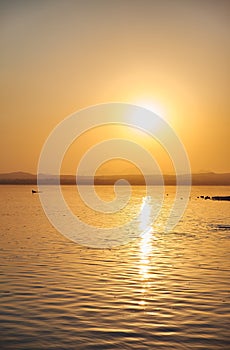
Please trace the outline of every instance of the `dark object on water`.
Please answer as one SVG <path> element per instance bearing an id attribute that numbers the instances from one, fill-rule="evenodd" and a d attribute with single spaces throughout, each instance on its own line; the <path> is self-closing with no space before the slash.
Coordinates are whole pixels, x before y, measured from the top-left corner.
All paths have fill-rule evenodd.
<path id="1" fill-rule="evenodd" d="M 205 198 L 205 200 L 210 199 L 210 196 L 205 196 L 204 200 Z"/>
<path id="2" fill-rule="evenodd" d="M 212 199 L 213 200 L 226 201 L 230 201 L 230 196 L 213 196 Z"/>
<path id="3" fill-rule="evenodd" d="M 204 198 L 203 194 L 202 196 L 199 197 Z"/>
<path id="4" fill-rule="evenodd" d="M 230 229 L 230 225 L 224 224 L 211 224 L 210 227 L 214 230 L 216 231 L 217 230 L 229 231 Z"/>
<path id="5" fill-rule="evenodd" d="M 217 225 L 217 229 L 230 230 L 230 225 Z"/>
<path id="6" fill-rule="evenodd" d="M 39 193 L 40 193 L 40 191 L 34 190 L 32 188 L 32 194 Z"/>

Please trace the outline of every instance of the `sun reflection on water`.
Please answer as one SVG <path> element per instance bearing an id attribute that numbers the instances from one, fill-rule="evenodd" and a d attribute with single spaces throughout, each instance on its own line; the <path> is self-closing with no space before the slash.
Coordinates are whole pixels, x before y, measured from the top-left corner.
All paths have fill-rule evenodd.
<path id="1" fill-rule="evenodd" d="M 139 301 L 139 305 L 146 306 L 147 300 L 146 294 L 147 295 L 150 284 L 149 280 L 151 275 L 150 272 L 150 259 L 152 254 L 153 248 L 152 242 L 153 240 L 153 231 L 150 225 L 149 227 L 147 223 L 151 222 L 151 203 L 148 199 L 148 197 L 144 197 L 142 205 L 144 210 L 141 212 L 143 212 L 140 223 L 140 228 L 145 228 L 141 237 L 140 242 L 140 249 L 139 272 L 140 278 L 142 282 L 141 296 L 141 300 Z"/>
<path id="2" fill-rule="evenodd" d="M 149 267 L 151 252 L 152 254 L 152 232 L 153 231 L 149 230 L 142 236 L 140 244 L 140 268 L 139 272 L 143 280 L 147 280 L 149 277 L 149 271 L 150 265 Z"/>

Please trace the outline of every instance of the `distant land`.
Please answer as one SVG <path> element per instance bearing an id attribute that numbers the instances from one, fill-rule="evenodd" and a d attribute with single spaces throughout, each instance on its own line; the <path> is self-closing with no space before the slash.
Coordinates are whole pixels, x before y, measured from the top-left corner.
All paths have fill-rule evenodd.
<path id="1" fill-rule="evenodd" d="M 202 173 L 192 174 L 192 185 L 210 185 L 216 186 L 225 185 L 230 185 L 230 173 L 213 173 Z M 0 184 L 31 185 L 37 185 L 37 175 L 32 174 L 24 172 L 14 172 L 10 173 L 0 174 Z M 132 185 L 145 185 L 145 181 L 143 175 L 109 175 L 101 176 L 102 175 L 94 177 L 94 185 L 113 185 L 117 180 L 124 179 L 128 181 Z M 45 174 L 41 176 L 42 178 L 42 183 L 48 185 L 54 185 L 58 183 L 59 176 L 55 175 L 45 175 Z M 66 185 L 74 185 L 76 182 L 76 177 L 73 175 L 61 175 L 60 180 L 61 184 Z M 160 185 L 160 179 L 159 175 L 146 175 L 148 182 L 152 185 Z M 165 185 L 176 185 L 176 175 L 163 175 L 164 179 Z M 92 182 L 92 178 L 88 176 L 77 176 L 77 183 L 80 185 L 86 185 Z M 186 184 L 187 175 L 179 175 L 182 184 Z"/>

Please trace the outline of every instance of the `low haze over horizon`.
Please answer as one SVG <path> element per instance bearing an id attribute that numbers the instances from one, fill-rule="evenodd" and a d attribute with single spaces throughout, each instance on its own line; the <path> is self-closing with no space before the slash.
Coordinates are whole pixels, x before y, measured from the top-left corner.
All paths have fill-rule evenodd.
<path id="1" fill-rule="evenodd" d="M 226 0 L 188 1 L 177 0 L 145 1 L 120 0 L 113 2 L 100 0 L 72 1 L 42 1 L 0 1 L 0 3 L 1 95 L 0 113 L 1 133 L 0 150 L 1 156 L 0 173 L 23 171 L 35 174 L 42 146 L 55 126 L 75 111 L 96 104 L 112 102 L 121 102 L 143 106 L 162 116 L 173 128 L 186 148 L 190 160 L 192 173 L 208 172 L 225 173 L 230 172 L 229 156 L 230 142 L 230 104 L 229 93 L 230 61 L 229 20 L 230 2 Z M 166 151 L 147 135 L 127 127 L 109 125 L 93 129 L 79 137 L 66 153 L 61 169 L 63 174 L 75 174 L 78 162 L 88 149 L 98 142 L 110 139 L 114 136 L 137 142 L 152 154 L 165 174 L 173 173 L 173 165 Z M 111 160 L 98 170 L 98 174 L 138 173 L 137 169 L 127 161 Z M 151 174 L 151 169 L 146 168 L 146 172 Z"/>

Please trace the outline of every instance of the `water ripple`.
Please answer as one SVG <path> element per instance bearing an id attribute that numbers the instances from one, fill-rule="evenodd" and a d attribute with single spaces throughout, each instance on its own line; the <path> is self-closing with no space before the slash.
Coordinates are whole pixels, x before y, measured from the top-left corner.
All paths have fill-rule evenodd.
<path id="1" fill-rule="evenodd" d="M 224 228 L 229 214 L 226 203 L 209 202 L 210 207 L 203 201 L 191 200 L 185 216 L 174 232 L 167 234 L 154 228 L 148 235 L 119 248 L 108 250 L 87 249 L 72 243 L 57 233 L 49 224 L 41 209 L 38 198 L 25 195 L 26 186 L 19 186 L 13 193 L 18 200 L 3 207 L 4 215 L 1 224 L 1 255 L 0 259 L 1 271 L 1 308 L 0 325 L 1 349 L 56 349 L 84 350 L 107 349 L 135 350 L 148 349 L 196 349 L 201 350 L 230 349 L 229 334 L 229 299 L 229 230 Z M 223 210 L 217 220 L 216 213 L 218 204 Z M 7 197 L 4 191 L 13 191 L 8 187 L 3 190 L 2 202 Z M 195 189 L 194 198 L 202 192 L 202 189 Z M 214 230 L 212 225 L 218 222 Z"/>

